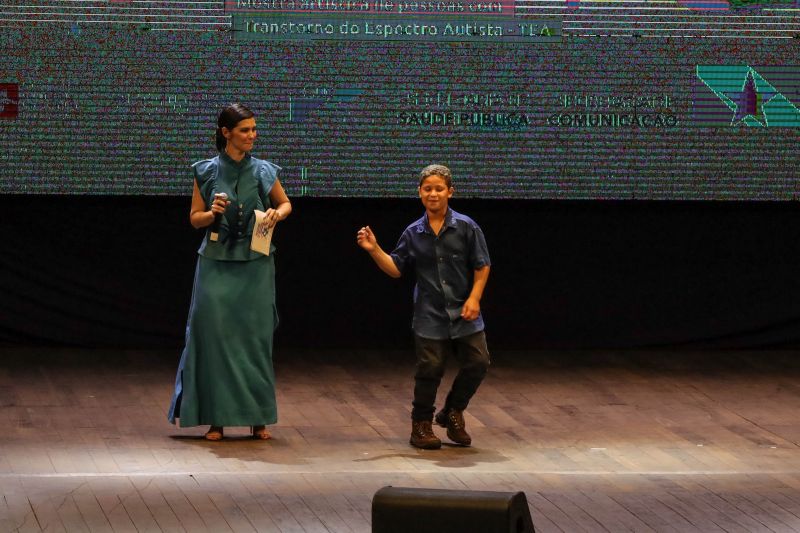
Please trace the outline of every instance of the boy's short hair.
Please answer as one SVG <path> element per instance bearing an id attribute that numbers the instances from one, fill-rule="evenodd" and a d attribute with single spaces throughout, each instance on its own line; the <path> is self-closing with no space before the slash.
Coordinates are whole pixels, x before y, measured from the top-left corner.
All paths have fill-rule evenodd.
<path id="1" fill-rule="evenodd" d="M 424 180 L 428 177 L 435 175 L 443 178 L 448 188 L 452 188 L 452 177 L 450 169 L 444 165 L 436 164 L 431 164 L 422 169 L 419 174 L 419 182 L 418 186 L 421 187 Z"/>

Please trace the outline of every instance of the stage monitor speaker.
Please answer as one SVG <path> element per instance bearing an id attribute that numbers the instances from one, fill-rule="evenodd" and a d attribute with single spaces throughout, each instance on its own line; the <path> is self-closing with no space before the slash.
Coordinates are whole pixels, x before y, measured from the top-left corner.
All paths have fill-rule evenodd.
<path id="1" fill-rule="evenodd" d="M 386 486 L 375 492 L 372 503 L 372 533 L 535 533 L 526 497 L 523 492 L 501 492 L 407 488 Z"/>

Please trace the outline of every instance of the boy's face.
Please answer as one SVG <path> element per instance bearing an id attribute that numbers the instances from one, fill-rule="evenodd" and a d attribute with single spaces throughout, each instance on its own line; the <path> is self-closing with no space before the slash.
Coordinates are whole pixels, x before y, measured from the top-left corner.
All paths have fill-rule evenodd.
<path id="1" fill-rule="evenodd" d="M 448 201 L 453 195 L 454 189 L 447 186 L 445 179 L 437 175 L 431 175 L 424 179 L 419 188 L 419 195 L 422 202 L 427 211 L 436 213 L 446 211 L 448 205 Z"/>

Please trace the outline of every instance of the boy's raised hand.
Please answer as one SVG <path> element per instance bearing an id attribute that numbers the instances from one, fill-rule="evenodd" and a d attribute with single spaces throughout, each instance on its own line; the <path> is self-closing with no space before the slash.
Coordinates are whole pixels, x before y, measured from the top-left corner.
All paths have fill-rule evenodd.
<path id="1" fill-rule="evenodd" d="M 378 244 L 375 236 L 369 226 L 365 226 L 360 229 L 357 234 L 357 244 L 368 253 L 382 271 L 391 277 L 398 278 L 402 276 L 402 274 L 395 264 L 391 256 L 382 250 Z"/>
<path id="2" fill-rule="evenodd" d="M 360 229 L 357 234 L 357 241 L 358 245 L 368 252 L 374 251 L 377 247 L 377 241 L 375 236 L 369 226 L 365 226 Z"/>

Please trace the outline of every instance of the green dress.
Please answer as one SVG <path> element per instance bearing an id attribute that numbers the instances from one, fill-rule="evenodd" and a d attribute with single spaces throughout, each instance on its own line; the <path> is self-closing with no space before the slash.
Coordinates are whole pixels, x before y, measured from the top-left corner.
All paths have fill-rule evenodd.
<path id="1" fill-rule="evenodd" d="M 177 373 L 174 393 L 168 415 L 171 424 L 179 418 L 181 427 L 203 425 L 228 426 L 247 426 L 276 423 L 277 417 L 272 350 L 273 333 L 277 324 L 274 275 L 274 247 L 268 256 L 249 250 L 255 209 L 265 211 L 270 205 L 268 196 L 281 167 L 247 155 L 238 164 L 223 152 L 213 159 L 200 161 L 193 165 L 194 176 L 201 194 L 209 207 L 216 193 L 226 192 L 230 203 L 221 221 L 218 242 L 210 242 L 208 230 L 200 247 L 186 332 L 186 338 Z"/>

